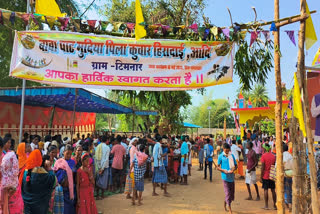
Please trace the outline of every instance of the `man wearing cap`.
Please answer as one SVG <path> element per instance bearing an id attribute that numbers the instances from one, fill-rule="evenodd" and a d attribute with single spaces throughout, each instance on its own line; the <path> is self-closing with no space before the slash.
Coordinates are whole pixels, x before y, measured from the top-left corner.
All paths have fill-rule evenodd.
<path id="1" fill-rule="evenodd" d="M 59 156 L 62 158 L 64 156 L 63 152 L 64 154 L 65 146 L 71 142 L 71 139 L 67 137 L 66 137 L 64 138 L 63 139 L 63 145 L 60 150 Z"/>
<path id="2" fill-rule="evenodd" d="M 169 194 L 167 191 L 167 181 L 168 181 L 167 177 L 167 173 L 163 162 L 163 157 L 167 154 L 163 154 L 162 152 L 162 148 L 160 142 L 162 142 L 162 138 L 159 134 L 157 137 L 156 135 L 156 141 L 157 141 L 154 147 L 153 151 L 154 169 L 152 181 L 153 185 L 153 196 L 157 196 L 159 195 L 155 192 L 157 184 L 159 183 L 163 184 L 164 194 L 164 196 L 169 196 Z"/>

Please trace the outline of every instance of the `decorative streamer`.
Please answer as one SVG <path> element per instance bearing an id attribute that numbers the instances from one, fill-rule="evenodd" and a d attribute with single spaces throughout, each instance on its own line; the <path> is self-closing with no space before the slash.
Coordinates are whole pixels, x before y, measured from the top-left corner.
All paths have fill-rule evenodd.
<path id="1" fill-rule="evenodd" d="M 251 48 L 251 45 L 255 42 L 259 35 L 260 31 L 253 31 L 255 32 L 251 32 L 250 46 Z"/>
<path id="2" fill-rule="evenodd" d="M 270 32 L 268 31 L 262 31 L 263 34 L 266 40 L 268 41 L 272 40 L 270 38 Z"/>
<path id="3" fill-rule="evenodd" d="M 191 25 L 188 27 L 196 33 L 198 33 L 198 24 L 195 23 Z"/>
<path id="4" fill-rule="evenodd" d="M 285 31 L 294 45 L 296 46 L 295 38 L 294 33 L 295 32 L 291 30 L 289 31 L 287 30 Z"/>
<path id="5" fill-rule="evenodd" d="M 67 28 L 69 21 L 69 17 L 64 18 L 62 17 L 58 17 L 58 20 L 61 24 L 61 30 L 63 31 Z"/>
<path id="6" fill-rule="evenodd" d="M 317 36 L 315 31 L 313 23 L 309 9 L 307 2 L 306 5 L 306 11 L 309 16 L 307 20 L 306 19 L 306 23 L 305 34 L 306 38 L 305 42 L 306 46 L 306 50 L 308 50 L 315 44 L 317 40 Z"/>
<path id="7" fill-rule="evenodd" d="M 146 36 L 147 34 L 145 29 L 143 25 L 140 25 L 144 23 L 144 19 L 140 2 L 140 0 L 136 0 L 135 3 L 136 20 L 135 31 L 135 39 L 138 40 Z"/>
<path id="8" fill-rule="evenodd" d="M 270 29 L 270 31 L 277 31 L 277 30 L 275 22 L 272 22 Z"/>
<path id="9" fill-rule="evenodd" d="M 170 26 L 166 25 L 162 25 L 161 27 L 163 35 L 167 35 L 168 33 L 169 28 L 170 30 Z"/>
<path id="10" fill-rule="evenodd" d="M 3 19 L 3 15 L 1 9 L 0 11 L 0 24 L 4 25 L 2 24 L 4 24 Z"/>
<path id="11" fill-rule="evenodd" d="M 229 28 L 225 28 L 223 29 L 222 30 L 223 34 L 229 39 L 230 35 L 230 29 Z"/>
<path id="12" fill-rule="evenodd" d="M 36 25 L 40 26 L 39 23 L 35 17 L 34 14 L 31 14 L 31 16 Z M 54 16 L 54 18 L 55 18 L 55 17 Z"/>
<path id="13" fill-rule="evenodd" d="M 29 20 L 31 15 L 27 13 L 25 13 L 21 15 L 21 16 L 23 20 L 26 27 L 29 23 Z"/>
<path id="14" fill-rule="evenodd" d="M 129 33 L 132 33 L 135 27 L 135 23 L 127 23 L 126 25 Z"/>
<path id="15" fill-rule="evenodd" d="M 15 12 L 12 12 L 10 16 L 10 19 L 9 19 L 12 25 L 14 25 L 15 19 Z"/>
<path id="16" fill-rule="evenodd" d="M 55 17 L 51 16 L 46 16 L 46 18 L 47 22 L 51 29 L 53 28 L 54 23 L 56 19 Z"/>
<path id="17" fill-rule="evenodd" d="M 104 31 L 105 31 L 109 23 L 110 22 L 104 21 L 100 21 L 101 30 Z"/>
<path id="18" fill-rule="evenodd" d="M 218 35 L 218 28 L 216 27 L 212 27 L 210 30 L 213 35 L 216 36 Z"/>
<path id="19" fill-rule="evenodd" d="M 91 31 L 94 31 L 96 23 L 97 20 L 87 20 L 89 27 Z"/>

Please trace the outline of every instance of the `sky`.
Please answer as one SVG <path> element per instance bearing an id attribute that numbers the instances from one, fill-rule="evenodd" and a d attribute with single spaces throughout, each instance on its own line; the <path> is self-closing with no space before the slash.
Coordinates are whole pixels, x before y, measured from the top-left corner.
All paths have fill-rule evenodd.
<path id="1" fill-rule="evenodd" d="M 274 6 L 272 0 L 208 0 L 208 5 L 205 11 L 205 16 L 209 17 L 211 22 L 212 23 L 217 26 L 230 26 L 230 20 L 227 8 L 231 11 L 233 22 L 244 23 L 254 21 L 254 13 L 251 7 L 255 7 L 257 12 L 257 20 L 269 21 L 274 20 Z M 298 47 L 294 45 L 284 31 L 287 30 L 294 30 L 296 43 L 298 45 L 298 39 L 299 23 L 294 23 L 281 28 L 280 33 L 280 48 L 282 56 L 281 59 L 281 70 L 282 82 L 286 83 L 286 88 L 291 88 L 293 85 L 293 74 L 296 70 Z M 210 96 L 212 99 L 227 98 L 232 102 L 236 99 L 237 90 L 240 86 L 238 77 L 234 74 L 233 83 L 215 86 L 206 88 L 206 92 L 203 96 Z M 310 11 L 317 10 L 318 12 L 312 15 L 314 25 L 318 38 L 318 40 L 311 49 L 306 52 L 306 59 L 305 61 L 307 66 L 311 65 L 315 54 L 320 46 L 320 7 L 319 0 L 307 0 Z M 300 0 L 280 0 L 280 18 L 292 16 L 300 14 Z M 276 94 L 274 69 L 269 74 L 266 83 L 268 94 L 270 100 L 275 100 Z M 190 92 L 192 96 L 192 106 L 198 106 L 202 101 L 204 97 L 194 92 Z M 91 19 L 106 19 L 98 14 L 95 8 L 88 11 L 87 16 Z M 105 94 L 103 90 L 90 90 L 103 96 Z M 91 1 L 85 0 L 76 0 L 89 5 Z M 98 6 L 104 4 L 102 0 L 97 0 L 96 2 Z M 271 26 L 265 26 L 264 29 L 268 30 Z"/>

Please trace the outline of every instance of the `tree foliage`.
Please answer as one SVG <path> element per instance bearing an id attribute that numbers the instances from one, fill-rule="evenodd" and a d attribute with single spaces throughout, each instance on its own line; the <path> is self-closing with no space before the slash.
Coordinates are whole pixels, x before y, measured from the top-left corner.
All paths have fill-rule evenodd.
<path id="1" fill-rule="evenodd" d="M 227 127 L 228 128 L 233 128 L 235 127 L 233 117 L 230 111 L 230 105 L 228 101 L 229 100 L 222 99 L 218 99 L 212 100 L 207 97 L 201 102 L 199 106 L 190 107 L 192 108 L 184 114 L 189 115 L 188 120 L 189 121 L 194 124 L 204 127 L 209 127 L 209 112 L 208 107 L 211 107 L 210 114 L 210 127 L 213 128 L 223 128 L 224 123 L 224 119 L 226 119 Z"/>
<path id="2" fill-rule="evenodd" d="M 183 120 L 180 110 L 181 107 L 185 107 L 191 104 L 191 96 L 185 91 L 165 91 L 161 92 L 141 91 L 117 91 L 117 94 L 124 100 L 119 103 L 126 101 L 127 106 L 130 106 L 135 109 L 140 110 L 153 110 L 157 111 L 159 115 L 152 120 L 153 117 L 146 116 L 143 118 L 148 128 L 157 128 L 161 134 L 174 132 L 180 129 L 180 124 Z M 138 124 L 137 120 L 135 124 Z M 123 130 L 126 127 L 122 127 Z M 120 119 L 125 119 L 124 117 Z"/>
<path id="3" fill-rule="evenodd" d="M 245 39 L 240 39 L 238 43 L 238 48 L 235 55 L 235 60 L 234 69 L 235 73 L 239 76 L 242 86 L 243 90 L 248 90 L 252 89 L 252 86 L 255 82 L 260 84 L 265 85 L 268 74 L 274 66 L 272 61 L 273 57 L 272 53 L 273 47 L 273 42 L 266 39 L 264 43 L 261 39 L 257 39 L 251 46 L 248 43 Z"/>
<path id="4" fill-rule="evenodd" d="M 268 101 L 269 99 L 267 95 L 268 94 L 265 86 L 261 84 L 256 84 L 251 92 L 251 99 L 254 107 L 263 107 L 268 106 Z"/>
<path id="5" fill-rule="evenodd" d="M 189 23 L 198 22 L 201 20 L 198 18 L 203 16 L 203 12 L 206 5 L 207 0 L 146 0 L 142 0 L 141 3 L 146 24 L 154 24 L 159 23 L 163 24 L 176 26 L 180 25 L 185 24 L 188 18 Z M 135 23 L 135 1 L 131 0 L 108 0 L 105 9 L 105 14 L 111 22 L 128 22 Z"/>
<path id="6" fill-rule="evenodd" d="M 0 87 L 14 87 L 23 85 L 20 79 L 9 77 L 10 64 L 13 44 L 14 36 L 14 31 L 11 29 L 21 30 L 25 30 L 25 27 L 21 19 L 16 19 L 14 26 L 11 27 L 12 29 L 3 25 L 0 25 L 0 83 Z M 11 10 L 11 11 L 26 12 L 27 5 L 25 0 L 0 0 L 0 8 Z M 76 2 L 73 0 L 56 0 L 62 12 L 64 12 L 70 15 L 71 13 L 75 14 L 78 13 L 78 8 Z M 35 86 L 39 85 L 38 83 L 27 81 L 27 86 Z"/>
<path id="7" fill-rule="evenodd" d="M 275 122 L 272 120 L 262 120 L 264 121 L 260 121 L 259 124 L 258 124 L 262 132 L 266 132 L 269 136 L 275 135 Z"/>
<path id="8" fill-rule="evenodd" d="M 249 98 L 251 100 L 253 107 L 263 107 L 268 106 L 268 103 L 269 99 L 267 94 L 268 94 L 267 90 L 265 86 L 261 84 L 255 84 L 254 88 L 250 90 L 244 90 L 241 88 L 238 89 L 238 92 L 237 96 L 238 98 L 241 91 L 245 101 L 248 102 Z M 237 97 L 237 101 L 238 103 L 238 99 Z"/>

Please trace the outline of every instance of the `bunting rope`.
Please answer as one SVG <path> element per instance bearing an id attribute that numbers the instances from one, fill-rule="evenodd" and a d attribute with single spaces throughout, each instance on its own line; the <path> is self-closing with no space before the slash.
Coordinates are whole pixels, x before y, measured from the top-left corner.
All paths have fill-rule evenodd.
<path id="1" fill-rule="evenodd" d="M 23 21 L 24 27 L 28 25 L 30 30 L 48 30 L 69 31 L 83 33 L 90 33 L 101 34 L 124 37 L 135 37 L 135 23 L 113 22 L 98 20 L 87 20 L 74 17 L 62 17 L 46 16 L 39 14 L 33 14 L 21 12 L 16 12 L 0 8 L 0 23 L 12 30 L 17 30 L 16 26 L 17 18 Z M 214 25 L 200 26 L 195 23 L 189 26 L 182 25 L 178 26 L 171 26 L 159 24 L 155 24 L 149 25 L 144 23 L 138 24 L 144 27 L 147 33 L 146 38 L 160 38 L 184 40 L 195 41 L 238 41 L 245 38 L 248 31 L 251 35 L 250 44 L 254 43 L 258 38 L 261 31 L 266 40 L 270 41 L 270 31 L 275 31 L 275 22 L 272 22 L 270 30 L 265 30 L 261 29 L 261 25 L 265 25 L 265 21 L 262 23 L 234 24 L 234 27 L 218 27 Z M 294 33 L 285 31 L 294 44 Z"/>

